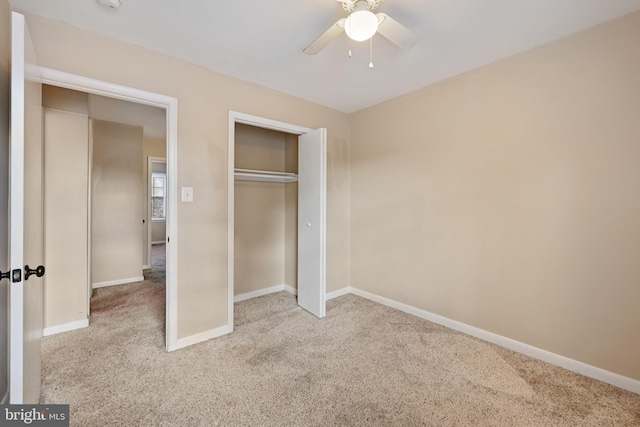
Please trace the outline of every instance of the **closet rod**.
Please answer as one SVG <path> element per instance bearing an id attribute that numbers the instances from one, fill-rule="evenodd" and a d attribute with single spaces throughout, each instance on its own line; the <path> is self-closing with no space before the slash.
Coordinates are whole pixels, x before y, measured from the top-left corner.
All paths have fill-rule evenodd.
<path id="1" fill-rule="evenodd" d="M 235 180 L 270 182 L 286 183 L 291 182 L 297 182 L 297 174 L 293 173 L 268 171 L 245 169 L 240 169 L 236 168 L 234 171 Z"/>

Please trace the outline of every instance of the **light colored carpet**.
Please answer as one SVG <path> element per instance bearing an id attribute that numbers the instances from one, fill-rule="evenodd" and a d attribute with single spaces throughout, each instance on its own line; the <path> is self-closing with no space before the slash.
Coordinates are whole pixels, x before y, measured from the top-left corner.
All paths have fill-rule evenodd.
<path id="1" fill-rule="evenodd" d="M 517 426 L 640 426 L 640 396 L 541 362 L 352 295 L 328 301 L 327 318 L 320 320 L 296 306 L 295 297 L 283 291 L 236 304 L 236 329 L 232 334 L 171 353 L 164 352 L 164 284 L 150 280 L 141 283 L 98 289 L 92 301 L 91 327 L 45 338 L 43 342 L 43 380 L 42 403 L 70 403 L 72 426 L 369 426 L 466 425 Z"/>

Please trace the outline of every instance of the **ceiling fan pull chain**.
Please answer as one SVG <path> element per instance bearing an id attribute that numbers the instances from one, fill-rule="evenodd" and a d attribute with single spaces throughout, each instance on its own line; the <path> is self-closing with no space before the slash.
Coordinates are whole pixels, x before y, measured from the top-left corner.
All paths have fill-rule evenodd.
<path id="1" fill-rule="evenodd" d="M 372 43 L 373 37 L 372 37 L 368 40 L 370 40 L 370 60 L 369 67 L 371 70 L 374 66 L 373 61 L 373 52 Z"/>

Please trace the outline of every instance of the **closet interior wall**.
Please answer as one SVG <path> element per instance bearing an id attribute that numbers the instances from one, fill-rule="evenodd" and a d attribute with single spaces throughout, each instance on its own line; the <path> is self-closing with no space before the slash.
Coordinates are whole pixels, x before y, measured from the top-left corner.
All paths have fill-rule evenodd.
<path id="1" fill-rule="evenodd" d="M 297 183 L 246 181 L 235 180 L 235 208 L 234 297 L 283 285 L 290 291 L 297 289 Z M 235 124 L 235 168 L 277 172 L 290 172 L 297 173 L 297 136 L 242 124 Z"/>

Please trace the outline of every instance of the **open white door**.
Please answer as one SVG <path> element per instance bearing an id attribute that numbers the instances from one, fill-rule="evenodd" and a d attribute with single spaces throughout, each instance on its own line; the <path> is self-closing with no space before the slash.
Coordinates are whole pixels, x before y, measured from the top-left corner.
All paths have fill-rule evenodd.
<path id="1" fill-rule="evenodd" d="M 9 293 L 9 398 L 11 404 L 34 404 L 40 401 L 40 342 L 42 334 L 43 290 L 43 214 L 42 191 L 43 154 L 41 85 L 33 74 L 37 68 L 34 52 L 23 15 L 12 12 L 11 112 L 10 159 L 9 259 L 11 271 Z"/>
<path id="2" fill-rule="evenodd" d="M 322 128 L 298 136 L 298 289 L 298 305 L 320 318 L 325 317 L 326 311 L 326 162 L 326 129 Z"/>

